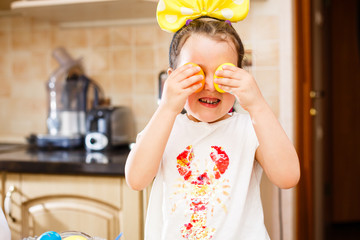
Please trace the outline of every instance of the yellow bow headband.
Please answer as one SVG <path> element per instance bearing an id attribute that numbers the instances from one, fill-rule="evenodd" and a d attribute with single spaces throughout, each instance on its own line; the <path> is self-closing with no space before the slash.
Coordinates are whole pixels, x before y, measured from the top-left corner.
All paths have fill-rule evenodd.
<path id="1" fill-rule="evenodd" d="M 206 16 L 222 20 L 227 20 L 231 22 L 237 22 L 244 19 L 247 15 L 249 10 L 249 0 L 159 0 L 157 8 L 157 20 L 159 25 L 163 30 L 171 32 L 175 32 L 185 25 L 189 19 L 192 20 L 198 18 L 202 16 Z"/>

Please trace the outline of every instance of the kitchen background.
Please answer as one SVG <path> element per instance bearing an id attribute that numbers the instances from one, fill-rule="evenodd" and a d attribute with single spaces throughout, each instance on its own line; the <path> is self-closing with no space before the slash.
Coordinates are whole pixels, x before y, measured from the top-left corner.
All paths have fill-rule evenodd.
<path id="1" fill-rule="evenodd" d="M 32 133 L 45 133 L 46 129 L 47 107 L 46 82 L 53 71 L 58 67 L 57 62 L 51 56 L 53 49 L 63 45 L 75 59 L 82 57 L 86 75 L 98 82 L 113 105 L 125 105 L 131 108 L 135 117 L 137 132 L 144 128 L 157 106 L 158 88 L 158 74 L 168 68 L 168 49 L 172 35 L 161 30 L 153 18 L 140 23 L 122 22 L 100 26 L 95 21 L 93 25 L 64 27 L 59 23 L 16 15 L 0 17 L 0 142 L 25 143 L 25 137 Z M 293 103 L 293 42 L 293 10 L 292 1 L 272 0 L 252 0 L 249 15 L 244 21 L 234 25 L 243 41 L 246 49 L 251 51 L 252 66 L 248 69 L 254 76 L 270 106 L 283 125 L 289 136 L 293 139 Z M 262 182 L 262 191 L 266 225 L 272 239 L 280 239 L 281 233 L 285 239 L 294 239 L 295 233 L 295 213 L 294 190 L 278 190 L 264 176 Z M 282 219 L 279 218 L 279 196 L 281 201 Z"/>

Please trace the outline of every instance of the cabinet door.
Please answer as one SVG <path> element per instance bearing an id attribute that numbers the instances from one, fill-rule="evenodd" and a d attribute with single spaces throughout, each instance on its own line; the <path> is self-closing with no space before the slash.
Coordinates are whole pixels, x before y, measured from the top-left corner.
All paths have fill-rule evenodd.
<path id="1" fill-rule="evenodd" d="M 122 239 L 126 240 L 138 240 L 142 239 L 142 225 L 141 193 L 130 190 L 127 186 L 123 177 L 101 177 L 52 175 L 32 174 L 9 174 L 6 180 L 16 179 L 21 183 L 16 186 L 16 193 L 13 194 L 13 199 L 12 214 L 16 219 L 12 224 L 14 230 L 13 239 L 20 239 L 24 237 L 39 235 L 46 231 L 50 230 L 59 232 L 66 231 L 81 231 L 93 236 L 111 240 L 115 238 L 121 232 L 125 233 Z M 7 185 L 15 184 L 14 180 L 7 182 Z"/>
<path id="2" fill-rule="evenodd" d="M 120 209 L 103 201 L 98 201 L 91 198 L 72 195 L 53 195 L 36 198 L 23 202 L 22 207 L 22 231 L 24 236 L 34 236 L 50 230 L 60 232 L 71 230 L 81 231 L 90 235 L 108 239 L 115 239 L 120 232 Z"/>

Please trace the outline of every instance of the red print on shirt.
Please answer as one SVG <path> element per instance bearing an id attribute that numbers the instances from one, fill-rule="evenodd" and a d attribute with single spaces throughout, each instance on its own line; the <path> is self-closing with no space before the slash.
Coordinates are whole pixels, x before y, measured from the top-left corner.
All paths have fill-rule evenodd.
<path id="1" fill-rule="evenodd" d="M 224 174 L 228 167 L 229 163 L 229 159 L 225 151 L 223 151 L 221 147 L 215 146 L 210 147 L 216 150 L 216 151 L 211 152 L 210 156 L 212 160 L 213 160 L 215 164 L 214 169 L 215 178 L 218 179 L 222 176 L 219 174 Z"/>
<path id="2" fill-rule="evenodd" d="M 206 226 L 210 202 L 215 198 L 215 191 L 218 185 L 219 180 L 229 167 L 229 158 L 225 151 L 221 147 L 215 146 L 211 146 L 210 158 L 209 161 L 213 164 L 212 171 L 205 170 L 205 172 L 200 173 L 197 168 L 195 170 L 193 164 L 195 156 L 192 146 L 190 145 L 181 153 L 177 157 L 177 164 L 176 166 L 179 173 L 185 182 L 189 184 L 190 188 L 189 193 L 185 198 L 190 199 L 190 203 L 189 210 L 192 212 L 191 217 L 189 222 L 184 224 L 181 230 L 182 238 L 190 240 L 198 239 L 205 240 L 213 239 L 212 238 L 216 229 Z M 218 198 L 217 200 L 218 204 L 220 201 Z M 225 206 L 222 207 L 226 210 Z"/>

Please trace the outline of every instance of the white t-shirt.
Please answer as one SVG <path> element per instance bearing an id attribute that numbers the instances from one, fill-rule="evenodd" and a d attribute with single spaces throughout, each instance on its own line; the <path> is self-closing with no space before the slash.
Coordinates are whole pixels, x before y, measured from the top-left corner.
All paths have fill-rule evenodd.
<path id="1" fill-rule="evenodd" d="M 264 225 L 263 212 L 260 196 L 260 181 L 262 173 L 262 168 L 254 158 L 258 142 L 249 114 L 234 113 L 230 118 L 214 123 L 195 122 L 188 119 L 186 115 L 178 115 L 175 122 L 164 153 L 160 167 L 152 187 L 146 220 L 145 235 L 145 240 L 181 240 L 185 239 L 194 240 L 205 240 L 209 239 L 222 240 L 261 240 L 270 239 Z"/>

